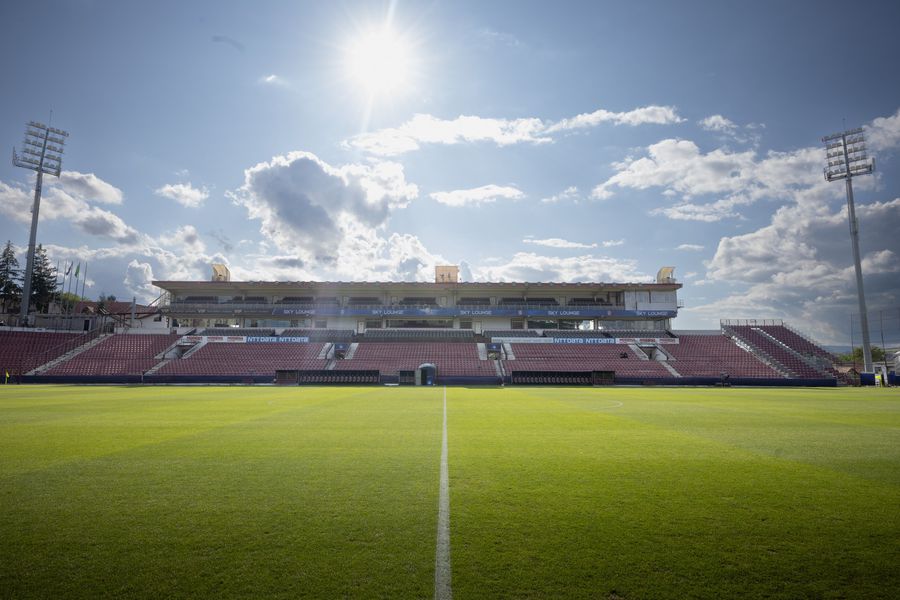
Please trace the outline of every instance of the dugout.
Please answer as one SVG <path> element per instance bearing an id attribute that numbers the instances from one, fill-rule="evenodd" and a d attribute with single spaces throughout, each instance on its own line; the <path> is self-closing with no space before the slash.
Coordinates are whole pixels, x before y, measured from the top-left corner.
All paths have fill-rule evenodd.
<path id="1" fill-rule="evenodd" d="M 615 371 L 512 371 L 510 383 L 516 385 L 560 385 L 583 386 L 612 385 L 616 383 Z"/>

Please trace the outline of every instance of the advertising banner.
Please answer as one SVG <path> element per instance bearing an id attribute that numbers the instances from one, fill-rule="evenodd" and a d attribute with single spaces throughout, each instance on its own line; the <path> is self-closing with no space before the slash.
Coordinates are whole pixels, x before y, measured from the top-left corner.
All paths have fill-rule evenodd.
<path id="1" fill-rule="evenodd" d="M 474 308 L 452 307 L 400 307 L 396 306 L 378 307 L 348 307 L 322 306 L 306 308 L 279 307 L 272 309 L 271 316 L 282 317 L 338 317 L 342 316 L 365 317 L 519 317 L 587 319 L 607 317 L 611 318 L 626 317 L 662 317 L 669 318 L 677 316 L 677 310 L 630 310 L 596 307 L 571 309 L 565 308 L 517 308 L 494 306 Z"/>
<path id="2" fill-rule="evenodd" d="M 611 344 L 617 344 L 617 339 L 613 338 L 571 338 L 566 337 L 562 338 L 552 338 L 554 344 L 588 344 L 592 345 Z"/>
<path id="3" fill-rule="evenodd" d="M 193 345 L 201 342 L 214 343 L 245 343 L 245 336 L 201 336 L 191 335 L 189 336 L 184 336 L 177 342 L 181 345 Z"/>
<path id="4" fill-rule="evenodd" d="M 255 336 L 249 336 L 245 339 L 247 343 L 308 343 L 310 338 L 303 336 L 289 336 L 285 337 L 273 336 L 267 336 L 263 337 Z"/>
<path id="5" fill-rule="evenodd" d="M 491 341 L 495 343 L 534 344 L 570 344 L 593 345 L 616 344 L 639 344 L 643 343 L 668 344 L 679 344 L 678 338 L 574 338 L 566 337 L 560 338 L 538 337 L 492 337 Z"/>

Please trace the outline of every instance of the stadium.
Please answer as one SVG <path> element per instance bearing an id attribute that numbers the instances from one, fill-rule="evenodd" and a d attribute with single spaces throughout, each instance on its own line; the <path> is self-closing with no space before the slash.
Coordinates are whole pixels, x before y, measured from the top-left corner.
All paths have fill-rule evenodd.
<path id="1" fill-rule="evenodd" d="M 888 77 L 900 52 L 900 3 L 685 3 L 347 0 L 343 2 L 44 2 L 0 4 L 0 43 L 6 55 L 0 140 L 17 145 L 0 168 L 0 405 L 0 598 L 525 599 L 896 599 L 900 588 L 900 334 L 900 79 Z"/>
<path id="2" fill-rule="evenodd" d="M 779 320 L 723 320 L 719 330 L 680 331 L 670 326 L 680 307 L 673 267 L 661 268 L 654 283 L 460 283 L 456 266 L 436 266 L 434 283 L 396 282 L 232 282 L 226 265 L 214 265 L 211 281 L 157 281 L 161 301 L 154 307 L 120 305 L 118 314 L 99 315 L 86 302 L 66 324 L 85 325 L 86 333 L 3 331 L 5 351 L 0 365 L 20 381 L 40 383 L 208 383 L 490 385 L 709 385 L 828 386 L 860 384 L 860 376 L 840 363 L 837 357 Z M 895 372 L 885 370 L 884 384 L 894 384 Z"/>
<path id="3" fill-rule="evenodd" d="M 46 314 L 46 324 L 70 329 L 8 328 L 0 332 L 0 356 L 7 375 L 0 397 L 4 481 L 0 582 L 9 596 L 372 597 L 704 597 L 891 596 L 897 585 L 897 406 L 893 389 L 866 391 L 835 356 L 780 321 L 723 320 L 720 330 L 682 331 L 670 327 L 680 305 L 673 268 L 662 268 L 654 283 L 458 283 L 456 267 L 437 267 L 435 282 L 231 282 L 227 267 L 215 264 L 210 281 L 158 281 L 158 305 L 82 303 L 71 319 Z"/>

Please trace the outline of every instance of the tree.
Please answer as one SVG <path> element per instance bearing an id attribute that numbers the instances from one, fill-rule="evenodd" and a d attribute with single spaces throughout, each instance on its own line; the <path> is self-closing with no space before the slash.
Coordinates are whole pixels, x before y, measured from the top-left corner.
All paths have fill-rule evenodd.
<path id="1" fill-rule="evenodd" d="M 65 307 L 71 307 L 85 300 L 85 298 L 73 292 L 64 292 L 60 291 L 60 292 L 57 296 L 58 301 Z"/>
<path id="2" fill-rule="evenodd" d="M 9 239 L 0 256 L 0 300 L 5 310 L 10 310 L 20 303 L 22 290 L 19 280 L 23 277 L 11 242 Z"/>
<path id="3" fill-rule="evenodd" d="M 840 356 L 842 361 L 847 362 L 864 363 L 864 357 L 862 347 L 854 347 L 851 353 L 844 354 Z M 875 346 L 871 346 L 872 359 L 873 363 L 879 363 L 884 361 L 885 357 L 885 351 L 881 347 Z"/>
<path id="4" fill-rule="evenodd" d="M 45 250 L 40 243 L 35 251 L 33 270 L 31 282 L 31 302 L 37 312 L 46 312 L 50 305 L 55 300 L 57 293 L 57 273 L 56 268 L 52 266 Z"/>

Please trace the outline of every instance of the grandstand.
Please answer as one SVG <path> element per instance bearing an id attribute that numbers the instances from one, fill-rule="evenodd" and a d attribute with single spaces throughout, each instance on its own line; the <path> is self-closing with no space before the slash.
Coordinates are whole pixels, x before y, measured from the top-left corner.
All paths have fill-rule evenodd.
<path id="1" fill-rule="evenodd" d="M 259 335 L 224 335 L 216 328 L 185 335 L 163 331 L 92 336 L 67 333 L 20 331 L 0 332 L 0 357 L 7 371 L 34 376 L 36 381 L 77 380 L 117 377 L 126 382 L 138 377 L 147 382 L 238 381 L 273 382 L 277 371 L 353 373 L 378 372 L 375 382 L 400 382 L 405 374 L 426 364 L 434 366 L 442 383 L 524 383 L 597 382 L 596 373 L 607 373 L 610 383 L 699 384 L 721 383 L 724 378 L 739 384 L 828 385 L 853 381 L 835 368 L 836 357 L 786 325 L 765 325 L 766 338 L 757 327 L 729 322 L 719 330 L 704 332 L 659 331 L 656 338 L 609 337 L 607 332 L 585 331 L 584 335 L 548 330 L 486 330 L 481 336 L 465 330 L 373 330 L 357 335 L 350 330 L 260 329 L 247 328 L 235 332 Z"/>
<path id="2" fill-rule="evenodd" d="M 678 309 L 677 284 L 669 271 L 654 283 L 461 283 L 445 280 L 434 283 L 252 282 L 155 282 L 165 293 L 156 330 L 147 325 L 133 331 L 121 320 L 115 334 L 38 331 L 0 331 L 0 366 L 34 381 L 88 381 L 318 383 L 411 383 L 420 369 L 433 369 L 436 382 L 448 384 L 592 384 L 605 383 L 673 385 L 835 385 L 855 382 L 832 353 L 780 321 L 722 321 L 718 330 L 681 332 L 670 327 Z"/>
<path id="3" fill-rule="evenodd" d="M 98 343 L 80 352 L 76 352 L 70 357 L 47 370 L 46 375 L 80 375 L 84 376 L 101 375 L 140 375 L 150 370 L 161 361 L 161 354 L 176 343 L 180 336 L 169 334 L 132 334 L 130 335 L 113 335 L 100 339 Z"/>
<path id="4" fill-rule="evenodd" d="M 228 343 L 208 343 L 187 357 L 167 361 L 157 372 L 161 375 L 196 375 L 251 376 L 256 375 L 273 377 L 277 370 L 297 369 L 296 370 L 324 369 L 327 361 L 318 358 L 323 345 L 312 343 L 297 344 L 293 343 L 244 344 Z"/>
<path id="5" fill-rule="evenodd" d="M 14 330 L 0 330 L 0 366 L 5 373 L 16 374 L 24 374 L 40 366 L 53 360 L 71 350 L 72 344 L 77 342 L 86 343 L 88 339 L 81 334 L 65 332 Z"/>

